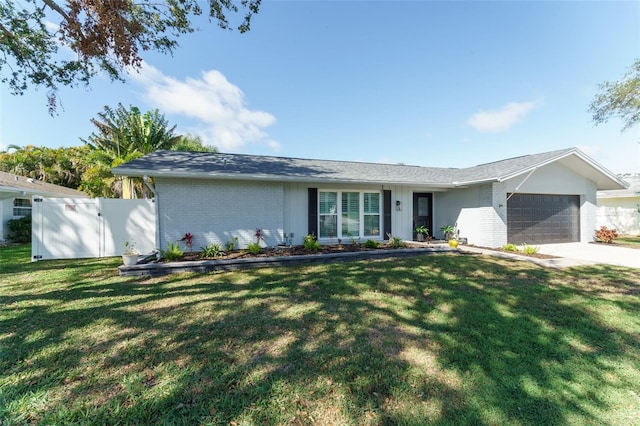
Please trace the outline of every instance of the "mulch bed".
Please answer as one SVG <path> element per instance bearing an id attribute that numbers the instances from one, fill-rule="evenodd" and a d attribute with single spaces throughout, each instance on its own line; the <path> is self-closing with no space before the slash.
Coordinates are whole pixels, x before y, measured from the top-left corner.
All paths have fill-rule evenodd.
<path id="1" fill-rule="evenodd" d="M 322 245 L 319 251 L 312 252 L 308 251 L 302 246 L 288 246 L 266 247 L 258 254 L 252 254 L 245 250 L 236 250 L 221 256 L 213 257 L 202 257 L 202 252 L 187 252 L 179 259 L 174 261 L 220 260 L 255 258 L 280 257 L 299 256 L 313 254 L 328 254 L 370 251 L 393 250 L 399 250 L 382 244 L 377 248 L 368 248 L 361 244 L 337 244 L 335 245 Z M 426 244 L 410 243 L 405 243 L 405 248 L 424 248 Z"/>

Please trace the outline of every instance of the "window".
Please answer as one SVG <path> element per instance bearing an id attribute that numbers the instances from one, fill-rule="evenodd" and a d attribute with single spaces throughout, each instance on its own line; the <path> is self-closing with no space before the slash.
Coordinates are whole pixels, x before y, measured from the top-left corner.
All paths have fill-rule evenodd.
<path id="1" fill-rule="evenodd" d="M 381 221 L 382 217 L 381 206 L 381 192 L 350 191 L 318 191 L 319 209 L 318 213 L 319 219 L 319 234 L 320 238 L 380 237 Z"/>
<path id="2" fill-rule="evenodd" d="M 319 237 L 324 238 L 328 237 L 331 238 L 337 236 L 337 192 L 319 192 Z"/>
<path id="3" fill-rule="evenodd" d="M 368 236 L 378 236 L 380 233 L 380 193 L 364 193 L 364 234 Z"/>
<path id="4" fill-rule="evenodd" d="M 359 204 L 360 193 L 356 192 L 342 192 L 342 199 L 341 209 L 342 213 L 342 236 L 349 236 L 356 237 L 360 236 L 360 211 Z"/>
<path id="5" fill-rule="evenodd" d="M 15 198 L 13 202 L 13 217 L 22 217 L 27 216 L 31 214 L 32 208 L 31 199 L 25 198 Z"/>

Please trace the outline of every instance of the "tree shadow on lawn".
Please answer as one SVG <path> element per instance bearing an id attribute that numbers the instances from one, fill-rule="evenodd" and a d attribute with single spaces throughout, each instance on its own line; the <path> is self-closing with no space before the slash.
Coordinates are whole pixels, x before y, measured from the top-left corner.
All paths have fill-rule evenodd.
<path id="1" fill-rule="evenodd" d="M 527 263 L 466 256 L 433 256 L 291 268 L 275 268 L 201 276 L 186 274 L 156 279 L 106 279 L 70 282 L 65 290 L 0 297 L 0 306 L 8 307 L 0 322 L 3 394 L 0 400 L 0 418 L 21 421 L 116 423 L 125 422 L 297 423 L 346 424 L 520 424 L 600 422 L 613 406 L 605 397 L 607 390 L 634 385 L 623 382 L 611 364 L 618 358 L 638 359 L 637 334 L 606 324 L 597 312 L 602 294 L 615 288 L 638 291 L 640 280 L 628 270 L 591 268 L 551 272 Z M 623 295 L 627 316 L 639 315 L 637 295 Z M 615 278 L 615 286 L 594 279 L 595 273 Z M 620 303 L 620 294 L 610 294 L 612 303 Z M 26 404 L 31 414 L 19 416 Z"/>

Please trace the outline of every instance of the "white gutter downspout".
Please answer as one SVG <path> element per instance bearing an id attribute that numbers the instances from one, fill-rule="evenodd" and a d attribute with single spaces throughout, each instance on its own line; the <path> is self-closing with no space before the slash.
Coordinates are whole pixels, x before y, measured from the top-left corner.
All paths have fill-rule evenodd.
<path id="1" fill-rule="evenodd" d="M 506 204 L 511 197 L 516 194 L 516 193 L 519 189 L 529 178 L 537 169 L 537 167 L 534 167 L 529 173 L 520 183 L 508 197 L 506 198 L 505 203 Z"/>

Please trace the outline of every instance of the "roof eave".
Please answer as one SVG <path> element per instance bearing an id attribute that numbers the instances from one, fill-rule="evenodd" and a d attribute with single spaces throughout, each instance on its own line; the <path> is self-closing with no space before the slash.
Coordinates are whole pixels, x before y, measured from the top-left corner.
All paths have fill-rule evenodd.
<path id="1" fill-rule="evenodd" d="M 146 170 L 119 168 L 112 172 L 117 175 L 135 177 L 142 177 L 146 176 L 153 177 L 178 178 L 212 179 L 227 180 L 259 180 L 265 182 L 290 182 L 348 184 L 389 185 L 416 186 L 425 187 L 448 189 L 457 187 L 452 183 L 432 182 L 414 182 L 398 181 L 366 180 L 322 177 L 318 178 L 299 176 L 283 176 L 260 174 L 231 174 L 181 171 L 182 172 L 170 171 Z"/>
<path id="2" fill-rule="evenodd" d="M 589 157 L 577 148 L 573 148 L 573 149 L 546 160 L 512 173 L 498 177 L 497 181 L 502 182 L 532 171 L 538 168 L 543 167 L 567 157 L 575 155 L 608 179 L 625 189 L 628 188 L 629 184 L 619 178 L 613 173 Z"/>

